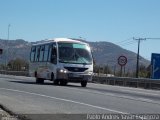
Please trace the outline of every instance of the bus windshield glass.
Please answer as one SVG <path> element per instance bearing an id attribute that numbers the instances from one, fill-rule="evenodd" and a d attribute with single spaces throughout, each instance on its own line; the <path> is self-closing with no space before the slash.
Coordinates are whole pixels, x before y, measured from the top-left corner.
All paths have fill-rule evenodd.
<path id="1" fill-rule="evenodd" d="M 82 64 L 92 64 L 92 58 L 91 51 L 89 46 L 85 44 L 75 43 L 65 43 L 59 42 L 58 45 L 59 51 L 58 49 L 59 53 L 59 62 L 64 63 Z"/>

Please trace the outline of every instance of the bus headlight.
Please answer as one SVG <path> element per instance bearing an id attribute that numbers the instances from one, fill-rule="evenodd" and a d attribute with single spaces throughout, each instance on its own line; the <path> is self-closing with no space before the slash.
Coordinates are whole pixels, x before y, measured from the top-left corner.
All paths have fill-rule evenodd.
<path id="1" fill-rule="evenodd" d="M 59 72 L 63 73 L 63 69 L 60 69 Z"/>
<path id="2" fill-rule="evenodd" d="M 59 72 L 62 73 L 66 73 L 68 72 L 64 69 L 60 69 Z"/>

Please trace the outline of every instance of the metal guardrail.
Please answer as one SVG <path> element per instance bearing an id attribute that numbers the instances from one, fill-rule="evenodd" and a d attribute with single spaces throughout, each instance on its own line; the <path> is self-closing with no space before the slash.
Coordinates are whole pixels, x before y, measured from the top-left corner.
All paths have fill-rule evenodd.
<path id="1" fill-rule="evenodd" d="M 93 76 L 93 80 L 92 81 L 96 83 L 106 84 L 113 85 L 118 85 L 122 86 L 135 87 L 149 89 L 160 89 L 160 79 L 155 79 L 141 78 L 137 78 L 121 77 L 114 77 L 98 76 Z"/>
<path id="2" fill-rule="evenodd" d="M 0 74 L 12 75 L 21 76 L 29 76 L 29 75 L 28 71 L 10 71 L 0 70 Z"/>

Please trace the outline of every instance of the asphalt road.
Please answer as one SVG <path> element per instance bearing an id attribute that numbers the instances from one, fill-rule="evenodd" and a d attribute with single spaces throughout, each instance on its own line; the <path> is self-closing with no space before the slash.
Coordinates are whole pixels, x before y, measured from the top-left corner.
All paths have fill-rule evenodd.
<path id="1" fill-rule="evenodd" d="M 86 88 L 82 88 L 80 84 L 70 83 L 66 86 L 58 86 L 52 85 L 52 82 L 47 81 L 42 85 L 35 84 L 35 79 L 33 78 L 8 76 L 0 75 L 0 104 L 6 107 L 10 110 L 17 114 L 75 114 L 91 114 L 95 113 L 100 114 L 107 114 L 111 113 L 116 114 L 138 114 L 151 113 L 149 114 L 156 113 L 160 113 L 160 91 L 152 90 L 148 90 L 137 88 L 132 88 L 116 86 L 89 83 Z"/>

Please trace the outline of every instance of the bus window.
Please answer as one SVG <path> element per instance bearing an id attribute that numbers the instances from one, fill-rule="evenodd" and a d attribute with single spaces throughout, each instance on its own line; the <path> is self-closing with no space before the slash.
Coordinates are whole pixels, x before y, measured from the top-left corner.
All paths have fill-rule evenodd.
<path id="1" fill-rule="evenodd" d="M 39 61 L 40 53 L 40 46 L 37 46 L 36 49 L 35 61 L 38 62 Z"/>
<path id="2" fill-rule="evenodd" d="M 44 51 L 44 45 L 40 47 L 40 54 L 39 61 L 42 62 L 43 61 Z"/>
<path id="3" fill-rule="evenodd" d="M 31 48 L 30 61 L 33 62 L 34 62 L 35 58 L 36 47 L 35 46 Z"/>
<path id="4" fill-rule="evenodd" d="M 44 56 L 43 61 L 45 61 L 45 63 L 48 59 L 48 55 L 49 45 L 45 45 L 44 52 Z"/>
<path id="5" fill-rule="evenodd" d="M 50 62 L 51 61 L 51 57 L 52 45 L 50 43 L 49 47 L 48 56 L 48 61 Z"/>

